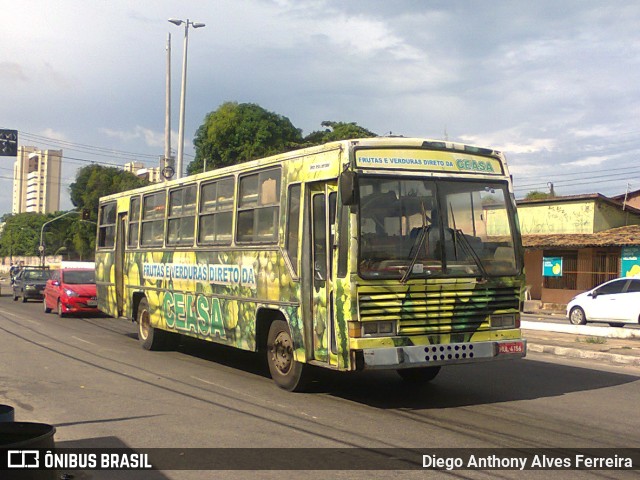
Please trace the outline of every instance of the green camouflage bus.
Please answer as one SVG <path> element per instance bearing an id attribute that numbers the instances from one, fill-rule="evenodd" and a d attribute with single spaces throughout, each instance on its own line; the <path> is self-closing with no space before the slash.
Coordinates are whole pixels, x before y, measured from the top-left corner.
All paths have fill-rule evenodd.
<path id="1" fill-rule="evenodd" d="M 434 378 L 442 366 L 523 357 L 527 348 L 520 329 L 520 308 L 524 290 L 523 253 L 512 186 L 504 157 L 499 151 L 449 142 L 389 137 L 332 142 L 104 197 L 100 200 L 96 260 L 98 306 L 106 314 L 138 321 L 140 344 L 146 349 L 168 348 L 185 335 L 251 351 L 264 352 L 275 383 L 286 390 L 302 390 L 315 366 L 337 370 L 394 369 L 407 382 L 427 382 Z"/>

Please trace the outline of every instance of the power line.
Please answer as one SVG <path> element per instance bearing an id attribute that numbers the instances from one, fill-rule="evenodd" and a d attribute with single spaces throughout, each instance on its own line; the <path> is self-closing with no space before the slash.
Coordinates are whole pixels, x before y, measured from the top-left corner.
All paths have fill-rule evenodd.
<path id="1" fill-rule="evenodd" d="M 89 153 L 97 156 L 124 157 L 138 157 L 150 159 L 159 159 L 162 155 L 143 153 L 139 153 L 98 146 L 67 141 L 44 136 L 23 131 L 19 131 L 19 136 L 39 142 L 47 142 L 53 145 L 58 145 L 68 150 L 79 151 L 85 153 Z M 194 158 L 194 155 L 189 155 L 186 155 Z"/>
<path id="2" fill-rule="evenodd" d="M 627 170 L 626 173 L 616 173 L 608 175 L 598 175 L 597 178 L 581 177 L 556 181 L 552 182 L 556 185 L 570 186 L 584 184 L 583 179 L 588 183 L 601 182 L 604 178 L 627 179 L 631 176 L 640 174 L 640 169 L 634 169 L 632 170 Z M 518 184 L 518 188 L 532 188 L 543 187 L 547 185 L 548 181 L 552 181 L 555 176 L 548 176 L 547 181 L 532 183 Z M 517 183 L 514 179 L 514 185 Z"/>
<path id="3" fill-rule="evenodd" d="M 143 153 L 139 153 L 120 150 L 104 147 L 95 146 L 86 144 L 72 142 L 43 136 L 27 132 L 19 131 L 19 135 L 24 137 L 39 141 L 43 141 L 68 147 L 70 149 L 80 147 L 88 153 L 105 156 L 105 155 L 118 156 L 122 156 L 150 158 L 157 158 L 158 155 Z"/>

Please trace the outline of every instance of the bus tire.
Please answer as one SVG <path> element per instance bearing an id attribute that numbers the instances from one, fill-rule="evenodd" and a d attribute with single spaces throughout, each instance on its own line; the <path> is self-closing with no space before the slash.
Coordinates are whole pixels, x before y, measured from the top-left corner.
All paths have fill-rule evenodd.
<path id="1" fill-rule="evenodd" d="M 294 358 L 294 347 L 289 328 L 287 322 L 283 320 L 274 320 L 270 326 L 267 339 L 267 360 L 271 376 L 277 386 L 285 390 L 292 391 L 301 391 L 307 383 L 308 371 L 308 365 L 297 362 Z"/>
<path id="2" fill-rule="evenodd" d="M 437 376 L 441 369 L 441 366 L 434 366 L 432 367 L 413 368 L 401 369 L 396 370 L 398 374 L 402 379 L 402 380 L 408 383 L 415 384 L 423 384 L 427 383 L 431 381 Z"/>
<path id="3" fill-rule="evenodd" d="M 150 310 L 147 298 L 142 298 L 139 303 L 137 311 L 138 335 L 138 339 L 141 346 L 146 350 L 159 350 L 164 347 L 163 338 L 163 331 L 157 329 L 151 326 L 150 321 Z"/>

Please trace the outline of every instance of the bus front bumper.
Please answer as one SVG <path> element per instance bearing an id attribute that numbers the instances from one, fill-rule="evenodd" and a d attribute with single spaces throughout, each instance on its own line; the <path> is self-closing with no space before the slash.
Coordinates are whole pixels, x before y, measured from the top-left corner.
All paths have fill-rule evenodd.
<path id="1" fill-rule="evenodd" d="M 392 369 L 435 366 L 480 362 L 484 361 L 523 358 L 526 354 L 526 339 L 521 339 L 478 342 L 391 347 L 387 348 L 366 348 L 362 350 L 364 369 Z"/>

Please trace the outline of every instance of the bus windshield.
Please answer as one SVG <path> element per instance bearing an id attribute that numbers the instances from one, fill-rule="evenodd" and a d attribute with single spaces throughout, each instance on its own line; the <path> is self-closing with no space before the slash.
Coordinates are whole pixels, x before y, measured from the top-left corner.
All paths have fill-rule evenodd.
<path id="1" fill-rule="evenodd" d="M 510 220 L 507 183 L 498 181 L 470 181 L 455 179 L 424 180 L 407 178 L 361 177 L 359 185 L 359 273 L 364 278 L 399 278 L 403 280 L 436 276 L 458 277 L 463 276 L 495 276 L 516 274 L 518 269 L 513 230 Z"/>

